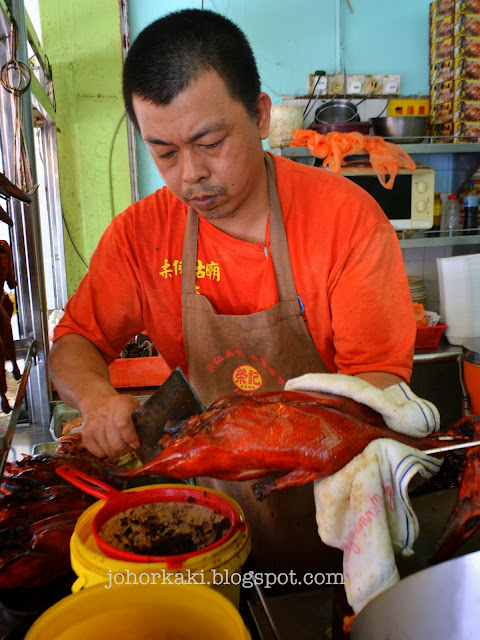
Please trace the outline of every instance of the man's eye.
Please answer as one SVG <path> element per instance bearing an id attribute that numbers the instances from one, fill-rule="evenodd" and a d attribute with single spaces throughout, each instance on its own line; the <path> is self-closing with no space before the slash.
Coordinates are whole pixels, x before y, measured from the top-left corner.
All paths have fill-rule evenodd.
<path id="1" fill-rule="evenodd" d="M 159 158 L 163 159 L 167 159 L 172 158 L 175 152 L 173 151 L 168 152 L 163 154 L 156 154 Z"/>
<path id="2" fill-rule="evenodd" d="M 209 144 L 205 144 L 201 146 L 205 147 L 203 148 L 212 149 L 217 147 L 221 144 L 222 140 Z"/>

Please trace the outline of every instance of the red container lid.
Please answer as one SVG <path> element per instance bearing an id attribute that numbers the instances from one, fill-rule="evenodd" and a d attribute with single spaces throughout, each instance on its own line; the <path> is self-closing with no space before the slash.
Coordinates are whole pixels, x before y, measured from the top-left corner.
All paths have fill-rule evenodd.
<path id="1" fill-rule="evenodd" d="M 134 492 L 119 492 L 120 496 L 107 501 L 105 505 L 96 515 L 93 522 L 92 532 L 96 542 L 102 552 L 110 558 L 131 562 L 156 563 L 165 563 L 168 569 L 181 568 L 187 559 L 208 552 L 222 545 L 227 541 L 238 531 L 244 529 L 246 525 L 241 515 L 223 498 L 205 490 L 192 487 L 178 487 L 172 488 L 160 487 L 156 489 Z M 104 541 L 100 536 L 100 531 L 107 521 L 118 514 L 135 507 L 156 502 L 192 503 L 208 508 L 230 520 L 230 528 L 224 536 L 214 543 L 195 551 L 177 555 L 160 556 L 139 554 L 119 549 Z"/>

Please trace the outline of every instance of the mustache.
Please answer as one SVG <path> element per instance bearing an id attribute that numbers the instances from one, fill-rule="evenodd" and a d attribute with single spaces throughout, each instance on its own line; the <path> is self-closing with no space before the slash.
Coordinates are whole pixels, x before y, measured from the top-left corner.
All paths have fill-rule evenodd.
<path id="1" fill-rule="evenodd" d="M 190 187 L 182 193 L 182 199 L 186 201 L 198 198 L 202 198 L 211 196 L 222 195 L 227 195 L 227 190 L 224 186 L 206 185 L 202 185 L 200 192 L 199 187 L 195 186 Z"/>

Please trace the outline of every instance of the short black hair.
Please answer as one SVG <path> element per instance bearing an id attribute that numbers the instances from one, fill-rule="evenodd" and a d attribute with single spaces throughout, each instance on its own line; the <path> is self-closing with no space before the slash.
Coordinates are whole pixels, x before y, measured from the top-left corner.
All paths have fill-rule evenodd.
<path id="1" fill-rule="evenodd" d="M 253 117 L 260 89 L 260 79 L 254 55 L 245 34 L 231 21 L 223 16 L 209 10 L 187 9 L 168 14 L 149 25 L 136 38 L 128 52 L 123 68 L 123 93 L 126 110 L 137 129 L 138 125 L 133 107 L 133 94 L 157 105 L 167 105 L 196 78 L 204 71 L 213 70 L 223 79 L 232 97 L 243 103 L 249 114 Z"/>

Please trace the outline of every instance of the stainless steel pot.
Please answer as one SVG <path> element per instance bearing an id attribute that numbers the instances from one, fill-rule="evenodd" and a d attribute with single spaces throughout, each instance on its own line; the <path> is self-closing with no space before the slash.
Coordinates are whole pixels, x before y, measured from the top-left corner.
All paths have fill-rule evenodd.
<path id="1" fill-rule="evenodd" d="M 345 99 L 334 99 L 324 103 L 315 111 L 315 123 L 341 123 L 361 120 L 360 119 L 356 105 Z"/>
<path id="2" fill-rule="evenodd" d="M 410 144 L 421 143 L 425 137 L 429 120 L 428 116 L 389 116 L 385 117 L 370 118 L 372 123 L 375 135 L 386 137 L 391 141 L 397 143 Z"/>
<path id="3" fill-rule="evenodd" d="M 478 613 L 480 606 L 480 550 L 470 554 L 459 557 L 411 575 L 377 597 L 362 610 L 354 622 L 350 638 L 354 640 L 462 640 L 472 640 L 480 638 L 480 617 Z"/>

